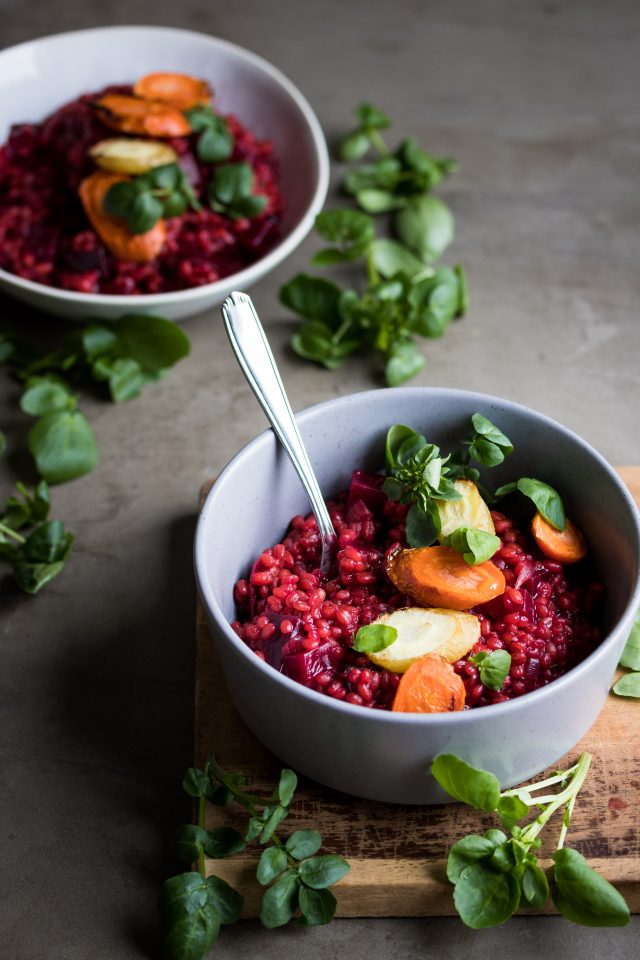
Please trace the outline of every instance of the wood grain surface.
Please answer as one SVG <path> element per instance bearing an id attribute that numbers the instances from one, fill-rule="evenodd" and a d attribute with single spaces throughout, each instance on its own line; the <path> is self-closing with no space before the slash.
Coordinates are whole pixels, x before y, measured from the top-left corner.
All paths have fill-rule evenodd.
<path id="1" fill-rule="evenodd" d="M 341 795 L 303 777 L 282 833 L 311 827 L 321 831 L 325 852 L 340 853 L 348 859 L 352 870 L 336 887 L 339 917 L 411 916 L 443 916 L 455 913 L 451 886 L 443 873 L 448 849 L 461 836 L 497 825 L 493 816 L 484 815 L 458 804 L 430 807 L 389 805 Z M 593 753 L 592 767 L 575 809 L 569 835 L 570 844 L 586 856 L 591 864 L 622 891 L 634 913 L 640 910 L 640 705 L 636 702 L 610 696 L 596 724 L 558 766 L 568 766 L 583 749 Z M 214 752 L 223 766 L 250 774 L 258 791 L 272 792 L 282 764 L 249 733 L 230 702 L 201 606 L 198 602 L 196 629 L 195 759 L 197 765 Z M 245 896 L 245 917 L 257 917 L 262 890 L 255 879 L 257 852 L 254 848 L 227 860 L 207 860 L 207 871 L 223 877 Z M 207 828 L 227 824 L 242 827 L 245 819 L 234 820 L 233 810 L 207 805 Z M 640 467 L 622 467 L 619 472 L 640 504 Z M 554 912 L 551 905 L 542 912 Z M 553 851 L 543 848 L 543 856 Z"/>

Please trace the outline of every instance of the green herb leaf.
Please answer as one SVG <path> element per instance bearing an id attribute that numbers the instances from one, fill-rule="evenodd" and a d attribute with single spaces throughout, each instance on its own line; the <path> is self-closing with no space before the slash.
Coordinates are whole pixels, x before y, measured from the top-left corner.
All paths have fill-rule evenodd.
<path id="1" fill-rule="evenodd" d="M 485 835 L 469 834 L 451 847 L 447 861 L 447 877 L 452 883 L 456 883 L 465 869 L 475 862 L 486 860 L 492 856 L 496 847 L 496 843 Z M 502 835 L 505 842 L 507 836 Z"/>
<path id="2" fill-rule="evenodd" d="M 495 871 L 478 862 L 466 868 L 457 880 L 454 891 L 454 900 L 457 910 L 465 924 L 474 929 L 483 929 L 501 924 L 511 917 L 517 908 L 520 898 L 520 889 L 517 879 L 512 875 Z"/>
<path id="3" fill-rule="evenodd" d="M 84 415 L 79 410 L 67 410 L 48 413 L 38 421 L 29 433 L 29 448 L 35 460 L 39 472 L 44 479 L 53 484 L 65 482 L 88 473 L 96 466 L 98 459 L 97 447 L 90 427 Z"/>
<path id="4" fill-rule="evenodd" d="M 266 807 L 264 813 L 264 824 L 258 840 L 262 844 L 269 842 L 280 823 L 287 817 L 289 812 L 287 807 L 279 804 L 273 807 Z"/>
<path id="5" fill-rule="evenodd" d="M 406 537 L 408 545 L 412 547 L 430 546 L 436 541 L 440 530 L 440 522 L 439 513 L 436 518 L 437 508 L 425 512 L 421 507 L 414 503 L 410 508 L 406 520 Z"/>
<path id="6" fill-rule="evenodd" d="M 380 238 L 371 243 L 370 252 L 375 267 L 382 276 L 388 278 L 392 277 L 398 273 L 404 273 L 411 278 L 425 269 L 425 265 L 406 247 L 393 240 L 385 238 Z"/>
<path id="7" fill-rule="evenodd" d="M 76 403 L 75 398 L 67 385 L 53 374 L 48 376 L 34 377 L 27 382 L 27 387 L 20 400 L 20 406 L 23 411 L 32 416 L 42 416 L 48 413 L 75 408 Z"/>
<path id="8" fill-rule="evenodd" d="M 308 319 L 320 321 L 332 330 L 340 324 L 341 320 L 339 309 L 341 291 L 337 285 L 321 278 L 312 277 L 303 273 L 297 275 L 280 289 L 280 299 L 283 304 Z"/>
<path id="9" fill-rule="evenodd" d="M 225 858 L 243 850 L 245 847 L 245 842 L 242 836 L 236 829 L 224 826 L 215 828 L 207 832 L 207 836 L 205 846 L 205 853 L 212 858 Z"/>
<path id="10" fill-rule="evenodd" d="M 289 806 L 293 798 L 297 785 L 297 775 L 291 769 L 282 769 L 277 790 L 279 802 L 285 807 Z"/>
<path id="11" fill-rule="evenodd" d="M 400 424 L 396 424 L 389 428 L 387 435 L 385 456 L 387 471 L 391 472 L 397 465 L 403 465 L 423 447 L 426 446 L 426 439 L 411 428 Z"/>
<path id="12" fill-rule="evenodd" d="M 500 784 L 494 774 L 474 767 L 452 754 L 440 754 L 434 759 L 431 769 L 432 774 L 445 791 L 458 800 L 484 812 L 491 812 L 496 809 L 500 795 Z"/>
<path id="13" fill-rule="evenodd" d="M 305 925 L 312 926 L 326 924 L 332 920 L 337 906 L 337 900 L 331 891 L 326 889 L 312 889 L 306 886 L 301 886 L 299 893 L 299 906 Z"/>
<path id="14" fill-rule="evenodd" d="M 286 849 L 289 854 L 297 860 L 301 860 L 312 856 L 320 849 L 322 842 L 321 836 L 318 831 L 312 830 L 299 830 L 291 834 L 286 843 Z"/>
<path id="15" fill-rule="evenodd" d="M 501 689 L 508 674 L 511 666 L 511 656 L 509 652 L 503 649 L 499 649 L 488 653 L 483 651 L 469 657 L 470 661 L 479 667 L 479 673 L 481 682 L 488 688 L 496 691 Z"/>
<path id="16" fill-rule="evenodd" d="M 186 793 L 195 798 L 210 797 L 213 789 L 209 776 L 202 770 L 198 768 L 189 768 L 182 781 L 182 786 Z"/>
<path id="17" fill-rule="evenodd" d="M 429 263 L 437 259 L 452 242 L 454 234 L 454 222 L 452 214 L 446 205 L 436 197 L 424 195 L 412 200 L 401 210 L 396 213 L 394 221 L 395 230 L 401 241 L 425 263 Z"/>
<path id="18" fill-rule="evenodd" d="M 490 559 L 502 545 L 498 537 L 485 531 L 475 528 L 459 527 L 445 538 L 445 544 L 463 555 L 464 560 L 471 565 L 481 564 Z"/>
<path id="19" fill-rule="evenodd" d="M 624 899 L 610 883 L 588 865 L 584 857 L 575 850 L 568 848 L 561 848 L 554 853 L 554 883 L 552 887 L 552 896 L 555 906 L 562 915 L 573 922 L 588 926 L 625 926 L 630 920 L 629 909 Z"/>
<path id="20" fill-rule="evenodd" d="M 566 519 L 563 503 L 557 491 L 549 485 L 541 481 L 531 478 L 522 478 L 517 481 L 518 490 L 533 501 L 539 513 L 556 529 L 561 531 L 565 529 Z"/>
<path id="21" fill-rule="evenodd" d="M 632 627 L 620 659 L 620 666 L 633 670 L 640 671 L 640 615 L 636 619 Z"/>
<path id="22" fill-rule="evenodd" d="M 349 865 L 343 857 L 331 854 L 318 857 L 311 857 L 300 862 L 298 869 L 299 875 L 305 885 L 314 889 L 324 889 L 338 882 L 350 869 Z"/>
<path id="23" fill-rule="evenodd" d="M 236 923 L 240 918 L 244 904 L 243 897 L 221 878 L 213 875 L 206 879 L 209 905 L 213 906 L 219 914 L 223 925 L 230 925 Z"/>
<path id="24" fill-rule="evenodd" d="M 508 796 L 501 796 L 497 805 L 497 811 L 501 819 L 502 824 L 506 829 L 510 829 L 517 823 L 530 814 L 530 807 L 520 797 L 513 795 Z M 495 651 L 498 652 L 507 652 L 505 651 Z"/>
<path id="25" fill-rule="evenodd" d="M 146 371 L 158 371 L 167 369 L 190 353 L 190 344 L 188 338 L 177 324 L 157 316 L 127 315 L 117 322 L 116 329 L 118 339 L 115 351 L 118 355 L 133 359 Z"/>
<path id="26" fill-rule="evenodd" d="M 353 649 L 359 652 L 369 653 L 378 652 L 385 649 L 397 639 L 397 631 L 394 627 L 378 623 L 373 623 L 359 628 L 353 642 Z"/>
<path id="27" fill-rule="evenodd" d="M 527 862 L 524 868 L 524 872 L 521 881 L 522 900 L 532 909 L 542 909 L 548 900 L 549 894 L 549 885 L 544 871 L 535 863 Z"/>
<path id="28" fill-rule="evenodd" d="M 370 142 L 366 134 L 359 131 L 355 131 L 342 138 L 338 147 L 338 154 L 340 159 L 345 162 L 351 162 L 362 158 L 368 151 L 370 146 Z"/>
<path id="29" fill-rule="evenodd" d="M 210 903 L 207 885 L 199 873 L 191 872 L 172 877 L 165 881 L 161 892 L 160 905 L 162 924 L 162 952 L 166 960 L 201 960 L 207 954 L 218 935 L 220 924 L 220 912 Z"/>
<path id="30" fill-rule="evenodd" d="M 251 165 L 245 162 L 235 162 L 217 165 L 207 187 L 207 194 L 210 206 L 214 211 L 226 214 L 234 219 L 253 216 L 258 212 L 257 206 L 263 209 L 266 204 L 266 197 L 260 200 L 252 195 L 253 177 L 253 171 Z M 258 201 L 257 205 L 252 201 Z"/>
<path id="31" fill-rule="evenodd" d="M 280 847 L 272 846 L 263 850 L 259 861 L 256 875 L 259 883 L 263 885 L 268 885 L 278 876 L 286 870 L 288 866 L 288 860 L 285 851 Z"/>
<path id="32" fill-rule="evenodd" d="M 261 922 L 266 928 L 271 929 L 285 925 L 292 917 L 298 905 L 298 900 L 300 885 L 300 881 L 297 870 L 292 869 L 283 874 L 273 885 L 266 890 L 262 897 L 260 915 Z"/>
<path id="33" fill-rule="evenodd" d="M 201 853 L 204 849 L 208 838 L 207 832 L 203 829 L 193 824 L 185 824 L 179 828 L 175 835 L 173 844 L 175 855 L 181 862 L 192 863 L 197 860 Z"/>
<path id="34" fill-rule="evenodd" d="M 385 380 L 388 386 L 397 386 L 416 375 L 425 365 L 425 359 L 420 353 L 416 344 L 411 340 L 397 340 L 392 343 L 385 366 Z"/>
<path id="35" fill-rule="evenodd" d="M 354 112 L 361 126 L 365 128 L 374 129 L 384 129 L 390 126 L 391 122 L 388 116 L 380 109 L 369 103 L 362 103 L 355 108 Z"/>
<path id="36" fill-rule="evenodd" d="M 615 694 L 625 697 L 640 698 L 640 672 L 634 672 L 622 676 L 612 688 Z"/>

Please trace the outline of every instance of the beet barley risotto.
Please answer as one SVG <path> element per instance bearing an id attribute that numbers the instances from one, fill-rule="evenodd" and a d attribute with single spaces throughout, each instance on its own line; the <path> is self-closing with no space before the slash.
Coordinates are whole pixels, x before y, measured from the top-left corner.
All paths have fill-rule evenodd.
<path id="1" fill-rule="evenodd" d="M 287 676 L 329 697 L 370 708 L 420 712 L 466 709 L 507 701 L 548 684 L 584 659 L 601 641 L 602 584 L 592 573 L 583 536 L 565 515 L 561 497 L 548 484 L 527 477 L 501 487 L 491 499 L 500 509 L 489 510 L 479 493 L 479 476 L 471 460 L 490 466 L 512 450 L 508 439 L 480 414 L 475 414 L 467 451 L 441 458 L 439 448 L 406 427 L 395 426 L 388 432 L 386 476 L 354 471 L 350 487 L 327 504 L 338 536 L 329 576 L 320 573 L 320 540 L 314 515 L 294 517 L 281 543 L 265 549 L 256 559 L 247 578 L 237 581 L 234 594 L 238 617 L 231 626 L 256 655 Z"/>
<path id="2" fill-rule="evenodd" d="M 278 239 L 283 207 L 272 143 L 258 140 L 237 118 L 220 114 L 212 107 L 210 90 L 204 82 L 184 75 L 159 73 L 141 78 L 134 86 L 120 86 L 86 94 L 60 108 L 41 123 L 15 124 L 0 152 L 0 267 L 25 279 L 75 292 L 127 295 L 161 293 L 209 284 L 243 269 L 263 256 Z"/>

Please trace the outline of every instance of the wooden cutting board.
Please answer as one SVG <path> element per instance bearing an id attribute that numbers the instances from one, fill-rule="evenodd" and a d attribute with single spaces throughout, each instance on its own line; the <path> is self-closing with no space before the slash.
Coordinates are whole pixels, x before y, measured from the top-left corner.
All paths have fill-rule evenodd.
<path id="1" fill-rule="evenodd" d="M 390 805 L 348 797 L 302 777 L 289 816 L 281 829 L 284 837 L 295 829 L 318 828 L 323 838 L 323 852 L 341 854 L 348 859 L 352 870 L 335 888 L 338 901 L 337 917 L 440 916 L 455 914 L 451 887 L 445 876 L 446 852 L 464 834 L 497 825 L 496 818 L 457 804 L 433 807 Z M 584 749 L 593 754 L 593 764 L 575 807 L 568 842 L 623 893 L 633 912 L 640 912 L 640 702 L 610 696 L 596 724 L 557 767 L 567 767 Z M 229 699 L 201 606 L 198 602 L 196 630 L 195 765 L 201 765 L 213 752 L 224 767 L 251 775 L 257 792 L 271 793 L 283 765 L 255 739 L 241 721 Z M 262 890 L 254 877 L 258 853 L 252 844 L 247 851 L 226 860 L 207 860 L 207 871 L 222 877 L 245 896 L 245 917 L 257 917 Z M 225 824 L 243 827 L 245 818 L 234 820 L 232 811 L 208 804 L 207 829 Z M 625 467 L 618 470 L 640 505 L 640 467 Z M 554 912 L 552 905 L 542 912 Z"/>

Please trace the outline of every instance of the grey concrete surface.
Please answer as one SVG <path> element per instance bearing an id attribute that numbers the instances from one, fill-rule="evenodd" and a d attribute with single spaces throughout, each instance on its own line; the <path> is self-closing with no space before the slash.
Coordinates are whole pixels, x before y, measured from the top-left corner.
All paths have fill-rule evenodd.
<path id="1" fill-rule="evenodd" d="M 308 2 L 112 0 L 52 4 L 39 0 L 0 0 L 2 46 L 64 29 L 129 22 L 184 26 L 234 40 L 273 61 L 300 86 L 315 108 L 330 140 L 346 129 L 352 105 L 367 98 L 385 108 L 395 120 L 393 135 L 413 135 L 429 149 L 458 158 L 462 169 L 442 190 L 456 215 L 457 237 L 449 259 L 467 264 L 471 291 L 470 315 L 424 349 L 429 361 L 416 382 L 484 390 L 527 403 L 576 429 L 614 463 L 640 463 L 639 399 L 640 109 L 637 94 L 640 10 L 635 0 L 539 0 Z M 74 559 L 60 578 L 34 600 L 16 594 L 6 580 L 0 581 L 0 956 L 5 960 L 133 960 L 153 956 L 156 893 L 167 868 L 166 839 L 188 812 L 180 797 L 179 782 L 191 759 L 194 589 L 190 558 L 197 489 L 264 426 L 264 420 L 232 361 L 217 314 L 185 322 L 194 352 L 168 378 L 128 405 L 85 404 L 101 449 L 101 463 L 92 475 L 55 490 L 55 515 L 66 520 L 77 536 Z M 452 919 L 335 921 L 329 928 L 268 932 L 251 922 L 223 931 L 215 950 L 220 959 L 261 957 L 448 958 L 476 951 L 479 956 L 618 958 L 637 956 L 638 920 L 622 931 L 584 930 L 557 919 L 530 918 L 477 934 Z M 286 350 L 292 322 L 277 302 L 277 287 L 305 264 L 316 243 L 309 239 L 284 265 L 252 291 L 282 366 L 294 408 L 372 386 L 372 368 L 361 360 L 332 373 L 299 362 Z M 17 445 L 28 421 L 17 411 L 15 385 L 1 377 L 2 426 Z M 19 320 L 27 330 L 63 331 L 58 321 L 44 320 L 3 298 L 0 316 Z M 2 465 L 3 499 L 23 464 L 20 457 Z"/>

